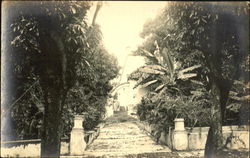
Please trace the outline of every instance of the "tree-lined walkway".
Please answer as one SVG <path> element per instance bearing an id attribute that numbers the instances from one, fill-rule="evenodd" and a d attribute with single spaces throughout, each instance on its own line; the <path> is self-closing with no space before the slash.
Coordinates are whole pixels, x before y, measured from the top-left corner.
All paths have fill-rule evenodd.
<path id="1" fill-rule="evenodd" d="M 158 154 L 168 153 L 172 156 L 178 156 L 173 154 L 169 148 L 156 144 L 151 138 L 138 128 L 136 124 L 136 119 L 130 117 L 123 113 L 121 114 L 116 114 L 112 117 L 107 119 L 107 125 L 102 129 L 101 129 L 99 137 L 87 148 L 86 152 L 86 157 L 139 157 L 144 157 L 146 153 L 146 155 L 152 155 L 152 157 L 157 156 L 154 154 Z"/>

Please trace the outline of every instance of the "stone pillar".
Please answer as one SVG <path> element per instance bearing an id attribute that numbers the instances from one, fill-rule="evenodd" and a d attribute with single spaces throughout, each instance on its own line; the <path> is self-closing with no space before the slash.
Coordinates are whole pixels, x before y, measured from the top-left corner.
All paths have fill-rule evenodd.
<path id="1" fill-rule="evenodd" d="M 70 139 L 70 155 L 74 155 L 78 156 L 83 155 L 84 151 L 86 147 L 86 143 L 84 139 L 84 130 L 82 126 L 83 120 L 83 115 L 75 115 L 74 120 L 74 126 L 71 132 Z"/>
<path id="2" fill-rule="evenodd" d="M 173 121 L 175 121 L 175 128 L 173 134 L 173 149 L 176 150 L 180 151 L 181 150 L 187 150 L 188 148 L 188 135 L 186 129 L 185 131 L 184 120 L 183 118 L 177 118 Z"/>

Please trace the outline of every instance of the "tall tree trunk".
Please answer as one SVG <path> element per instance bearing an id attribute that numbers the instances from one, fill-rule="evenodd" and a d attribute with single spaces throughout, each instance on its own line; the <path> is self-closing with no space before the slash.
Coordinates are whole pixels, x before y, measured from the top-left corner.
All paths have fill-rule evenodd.
<path id="1" fill-rule="evenodd" d="M 62 92 L 56 88 L 55 87 L 51 87 L 47 90 L 47 94 L 45 98 L 46 100 L 45 112 L 43 122 L 42 142 L 41 143 L 41 157 L 59 157 L 60 155 L 60 144 L 62 130 L 61 127 L 61 121 L 62 105 L 63 99 Z"/>
<path id="2" fill-rule="evenodd" d="M 42 42 L 43 46 L 44 58 L 43 60 L 46 61 L 43 69 L 43 73 L 41 73 L 41 77 L 45 103 L 45 110 L 43 122 L 41 149 L 41 157 L 60 157 L 60 148 L 62 131 L 61 127 L 62 109 L 63 108 L 67 90 L 66 81 L 66 72 L 67 60 L 65 52 L 63 43 L 59 32 L 54 31 L 50 30 L 47 35 L 47 41 Z"/>
<path id="3" fill-rule="evenodd" d="M 212 97 L 213 98 L 212 101 L 211 113 L 210 128 L 208 134 L 208 135 L 205 148 L 205 157 L 208 158 L 218 157 L 221 152 L 223 145 L 222 125 L 222 110 L 221 112 L 220 90 L 218 86 L 214 80 L 212 83 L 211 91 Z"/>

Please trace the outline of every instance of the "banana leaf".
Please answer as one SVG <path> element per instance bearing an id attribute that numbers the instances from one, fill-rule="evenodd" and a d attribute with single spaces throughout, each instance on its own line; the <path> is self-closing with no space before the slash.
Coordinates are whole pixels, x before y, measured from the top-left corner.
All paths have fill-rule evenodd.
<path id="1" fill-rule="evenodd" d="M 156 83 L 158 80 L 153 80 L 151 81 L 150 81 L 140 86 L 140 88 L 144 88 L 147 87 L 152 84 Z"/>
<path id="2" fill-rule="evenodd" d="M 162 53 L 161 53 L 163 57 L 164 61 L 164 63 L 166 63 L 168 69 L 171 74 L 175 73 L 174 72 L 174 65 L 173 60 L 168 52 L 167 48 L 163 48 Z"/>
<path id="3" fill-rule="evenodd" d="M 188 79 L 194 77 L 198 76 L 197 75 L 196 73 L 189 73 L 187 74 L 180 74 L 178 75 L 178 79 L 184 79 L 182 80 Z"/>
<path id="4" fill-rule="evenodd" d="M 196 65 L 189 67 L 179 71 L 179 74 L 183 74 L 187 72 L 191 71 L 200 67 L 202 66 L 200 65 Z"/>

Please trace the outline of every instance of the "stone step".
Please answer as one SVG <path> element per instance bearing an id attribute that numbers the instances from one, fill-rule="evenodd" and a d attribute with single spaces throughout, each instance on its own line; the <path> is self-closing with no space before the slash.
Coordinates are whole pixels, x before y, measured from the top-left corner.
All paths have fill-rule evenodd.
<path id="1" fill-rule="evenodd" d="M 121 122 L 123 123 L 116 122 L 118 123 L 114 123 L 107 125 L 103 128 L 102 128 L 98 137 L 86 150 L 85 153 L 86 157 L 89 156 L 96 157 L 100 156 L 109 157 L 124 157 L 124 155 L 133 154 L 147 153 L 162 152 L 172 152 L 169 148 L 156 144 L 147 134 L 140 130 L 136 124 L 137 123 L 131 122 Z"/>

